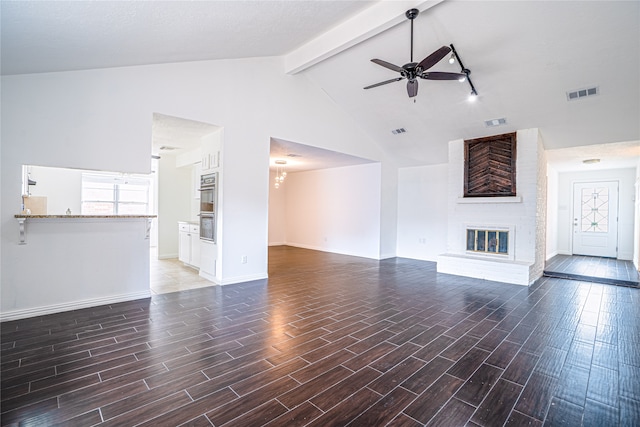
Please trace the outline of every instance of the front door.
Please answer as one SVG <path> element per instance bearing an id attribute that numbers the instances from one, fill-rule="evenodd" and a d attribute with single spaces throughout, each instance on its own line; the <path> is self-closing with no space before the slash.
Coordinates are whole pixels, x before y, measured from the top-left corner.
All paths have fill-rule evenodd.
<path id="1" fill-rule="evenodd" d="M 573 246 L 573 254 L 578 255 L 596 256 L 617 258 L 618 200 L 618 181 L 604 182 L 574 183 L 574 195 Z"/>

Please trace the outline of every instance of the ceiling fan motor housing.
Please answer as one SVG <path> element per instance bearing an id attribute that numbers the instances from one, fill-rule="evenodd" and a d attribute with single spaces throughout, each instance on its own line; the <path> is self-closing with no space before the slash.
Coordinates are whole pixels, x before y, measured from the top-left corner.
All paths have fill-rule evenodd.
<path id="1" fill-rule="evenodd" d="M 419 10 L 414 8 L 413 9 L 407 10 L 405 14 L 407 18 L 411 20 L 415 19 L 415 17 L 417 17 L 419 13 Z"/>

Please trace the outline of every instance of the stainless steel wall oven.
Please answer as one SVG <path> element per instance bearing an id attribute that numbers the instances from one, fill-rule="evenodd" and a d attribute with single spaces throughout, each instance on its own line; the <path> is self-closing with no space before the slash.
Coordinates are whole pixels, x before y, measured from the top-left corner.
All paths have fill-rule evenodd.
<path id="1" fill-rule="evenodd" d="M 217 183 L 218 173 L 211 173 L 213 174 L 202 175 L 200 185 L 200 239 L 216 242 L 216 213 L 217 191 Z"/>

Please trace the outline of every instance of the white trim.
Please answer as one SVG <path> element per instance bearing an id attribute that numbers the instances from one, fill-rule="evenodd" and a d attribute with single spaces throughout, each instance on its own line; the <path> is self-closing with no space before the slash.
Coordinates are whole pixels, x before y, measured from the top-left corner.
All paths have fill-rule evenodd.
<path id="1" fill-rule="evenodd" d="M 11 311 L 0 313 L 0 320 L 1 322 L 39 316 L 68 311 L 98 306 L 108 304 L 118 303 L 140 299 L 151 298 L 151 293 L 149 289 L 147 291 L 103 297 L 46 306 Z"/>
<path id="2" fill-rule="evenodd" d="M 222 280 L 222 282 L 215 282 L 218 284 L 223 286 L 225 285 L 229 285 L 238 283 L 242 283 L 257 280 L 268 279 L 268 275 L 265 273 L 258 273 L 260 274 L 233 277 Z"/>
<path id="3" fill-rule="evenodd" d="M 558 251 L 555 251 L 550 254 L 548 254 L 545 260 L 546 261 L 547 261 L 556 256 L 560 254 L 559 253 Z"/>
<path id="4" fill-rule="evenodd" d="M 301 244 L 288 242 L 284 245 L 300 248 L 313 250 L 323 252 L 358 257 L 368 259 L 379 260 L 385 258 L 377 257 L 372 257 L 350 252 L 340 251 L 331 250 L 327 248 L 310 245 Z M 395 257 L 395 255 L 387 257 L 389 258 Z"/>
<path id="5" fill-rule="evenodd" d="M 522 203 L 522 196 L 510 196 L 508 197 L 469 197 L 463 198 L 461 197 L 457 198 L 457 203 L 462 204 L 491 204 L 514 203 Z"/>

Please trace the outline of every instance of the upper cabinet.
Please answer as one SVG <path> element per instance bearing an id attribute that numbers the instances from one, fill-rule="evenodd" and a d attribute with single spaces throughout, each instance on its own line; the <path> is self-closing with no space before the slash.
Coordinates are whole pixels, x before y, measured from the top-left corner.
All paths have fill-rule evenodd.
<path id="1" fill-rule="evenodd" d="M 217 131 L 217 132 L 207 135 L 202 138 L 202 158 L 201 163 L 202 173 L 207 173 L 212 172 L 218 169 L 220 165 L 220 156 L 222 141 L 222 130 Z"/>

